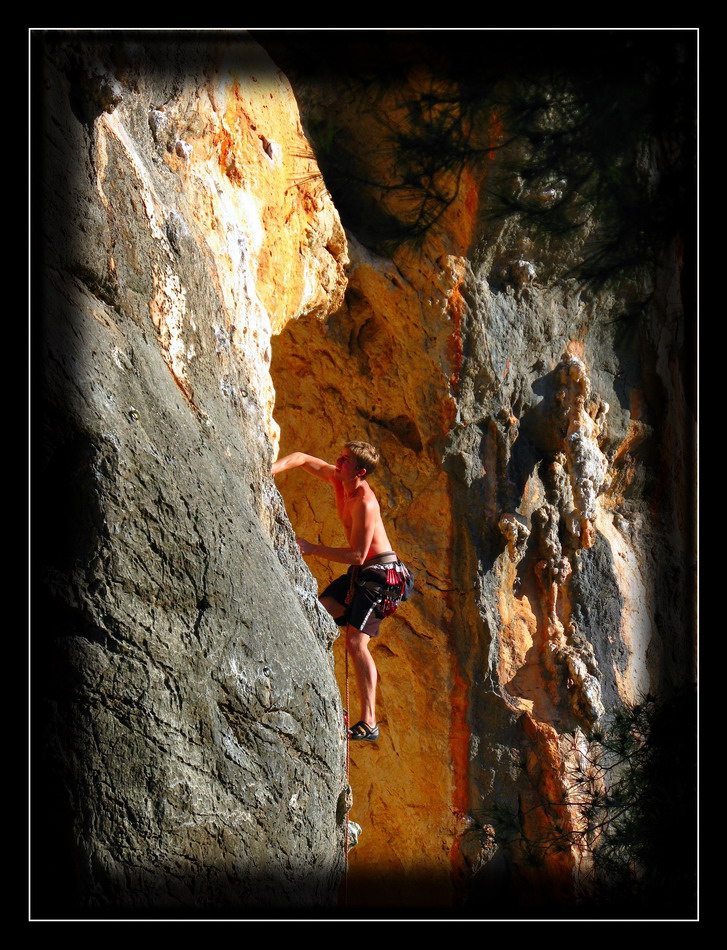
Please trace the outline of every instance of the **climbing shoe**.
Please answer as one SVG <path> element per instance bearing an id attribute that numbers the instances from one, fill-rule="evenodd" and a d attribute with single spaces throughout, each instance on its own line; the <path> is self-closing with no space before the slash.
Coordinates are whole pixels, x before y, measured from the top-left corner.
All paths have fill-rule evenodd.
<path id="1" fill-rule="evenodd" d="M 377 741 L 379 737 L 378 723 L 372 729 L 365 721 L 360 721 L 349 729 L 349 736 L 351 741 Z"/>

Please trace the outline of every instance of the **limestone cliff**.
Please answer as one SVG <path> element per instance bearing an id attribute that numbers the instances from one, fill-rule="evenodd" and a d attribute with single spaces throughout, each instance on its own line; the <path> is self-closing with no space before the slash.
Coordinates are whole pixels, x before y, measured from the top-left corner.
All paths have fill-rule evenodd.
<path id="1" fill-rule="evenodd" d="M 371 646 L 379 671 L 380 742 L 351 752 L 352 816 L 363 831 L 349 858 L 348 903 L 362 907 L 473 908 L 484 916 L 573 903 L 588 857 L 571 800 L 572 770 L 590 731 L 621 705 L 647 692 L 666 695 L 693 678 L 690 340 L 683 305 L 689 298 L 688 228 L 659 189 L 679 182 L 689 135 L 669 125 L 688 84 L 689 42 L 517 44 L 506 48 L 481 33 L 438 39 L 255 34 L 279 67 L 247 36 L 169 38 L 44 35 L 36 44 L 38 97 L 42 100 L 43 281 L 35 306 L 44 412 L 37 447 L 37 589 L 44 593 L 34 626 L 36 785 L 53 806 L 37 813 L 35 868 L 47 848 L 63 881 L 56 905 L 163 910 L 332 904 L 343 868 L 343 645 L 316 602 L 315 590 L 338 572 L 326 561 L 299 558 L 293 535 L 341 544 L 328 487 L 295 471 L 279 478 L 280 495 L 267 474 L 275 454 L 299 449 L 331 459 L 346 439 L 364 438 L 380 446 L 384 460 L 372 479 L 392 542 L 416 575 L 416 589 Z M 664 81 L 675 96 L 660 112 Z"/>
<path id="2" fill-rule="evenodd" d="M 308 183 L 315 172 L 289 85 L 258 45 L 241 36 L 202 40 L 50 34 L 35 37 L 35 92 L 44 117 L 33 138 L 39 161 L 37 250 L 44 269 L 34 300 L 38 393 L 35 526 L 34 683 L 34 841 L 35 908 L 38 913 L 238 912 L 246 907 L 320 906 L 334 904 L 343 861 L 341 797 L 345 778 L 341 703 L 332 672 L 330 644 L 337 631 L 320 608 L 269 472 L 277 439 L 269 367 L 271 335 L 292 319 L 337 310 L 345 288 L 346 242 L 333 204 Z"/>

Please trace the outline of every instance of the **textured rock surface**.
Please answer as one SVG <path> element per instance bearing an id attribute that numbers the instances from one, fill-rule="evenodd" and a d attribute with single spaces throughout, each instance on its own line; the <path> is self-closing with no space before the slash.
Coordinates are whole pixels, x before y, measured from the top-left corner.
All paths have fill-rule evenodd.
<path id="1" fill-rule="evenodd" d="M 684 381 L 689 373 L 683 338 L 678 245 L 666 246 L 657 265 L 624 268 L 604 282 L 570 276 L 605 236 L 597 208 L 576 227 L 543 228 L 540 215 L 550 209 L 574 220 L 587 200 L 555 167 L 532 174 L 537 136 L 525 137 L 507 125 L 516 94 L 548 98 L 547 69 L 534 79 L 540 55 L 529 51 L 529 90 L 503 72 L 467 123 L 459 121 L 473 92 L 432 67 L 444 47 L 388 39 L 351 45 L 319 71 L 289 47 L 270 46 L 290 71 L 307 128 L 314 129 L 349 236 L 350 280 L 345 306 L 325 321 L 290 324 L 274 344 L 272 368 L 282 449 L 302 448 L 330 457 L 344 438 L 365 438 L 381 447 L 385 462 L 373 478 L 396 549 L 417 571 L 417 593 L 387 624 L 372 650 L 381 673 L 379 717 L 384 719 L 378 751 L 353 750 L 354 815 L 364 829 L 351 864 L 350 894 L 363 904 L 437 905 L 469 900 L 486 913 L 571 902 L 582 863 L 580 848 L 555 849 L 537 844 L 580 827 L 577 809 L 567 808 L 577 738 L 623 702 L 670 689 L 693 676 L 690 597 L 690 425 L 683 415 Z M 334 544 L 335 518 L 326 492 L 290 476 L 280 485 L 295 528 L 304 536 Z M 458 168 L 427 164 L 451 129 L 464 129 L 466 156 Z M 327 563 L 310 561 L 322 585 L 332 576 Z M 555 106 L 540 122 L 539 132 L 559 123 Z M 502 214 L 503 194 L 518 213 Z"/>
<path id="2" fill-rule="evenodd" d="M 243 908 L 334 904 L 343 861 L 343 824 L 338 801 L 345 785 L 342 712 L 329 649 L 337 631 L 320 608 L 269 472 L 275 439 L 269 367 L 271 333 L 302 314 L 324 314 L 340 304 L 345 286 L 345 239 L 331 201 L 305 181 L 315 171 L 288 83 L 258 46 L 241 36 L 220 42 L 52 36 L 35 37 L 35 78 L 44 120 L 34 139 L 44 175 L 38 242 L 46 278 L 35 297 L 39 395 L 36 465 L 36 600 L 34 632 L 35 787 L 34 837 L 35 913 L 239 913 Z"/>

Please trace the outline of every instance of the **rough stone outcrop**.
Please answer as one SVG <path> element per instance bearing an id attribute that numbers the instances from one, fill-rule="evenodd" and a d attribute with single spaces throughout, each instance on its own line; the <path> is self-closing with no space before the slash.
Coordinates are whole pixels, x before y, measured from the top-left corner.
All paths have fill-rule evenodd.
<path id="1" fill-rule="evenodd" d="M 343 864 L 344 735 L 330 649 L 336 630 L 317 603 L 315 586 L 300 559 L 281 498 L 268 475 L 277 437 L 269 372 L 271 335 L 294 318 L 337 310 L 345 288 L 346 242 L 334 206 L 319 187 L 290 86 L 259 46 L 240 34 L 202 38 L 49 33 L 34 36 L 35 148 L 42 185 L 36 190 L 38 283 L 34 300 L 36 410 L 33 667 L 34 735 L 33 911 L 36 915 L 245 913 L 250 908 L 334 905 Z"/>

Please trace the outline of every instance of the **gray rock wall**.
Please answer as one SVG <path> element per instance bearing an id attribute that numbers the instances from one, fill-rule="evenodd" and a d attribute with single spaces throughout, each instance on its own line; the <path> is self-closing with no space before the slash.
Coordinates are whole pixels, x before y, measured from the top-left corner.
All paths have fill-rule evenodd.
<path id="1" fill-rule="evenodd" d="M 134 42 L 54 34 L 36 38 L 33 50 L 39 123 L 34 126 L 37 280 L 33 301 L 34 411 L 33 790 L 34 915 L 244 914 L 246 909 L 327 906 L 334 902 L 342 868 L 343 718 L 329 650 L 336 630 L 317 604 L 315 584 L 300 559 L 282 501 L 269 476 L 273 452 L 260 377 L 266 375 L 264 351 L 236 344 L 236 334 L 262 335 L 261 308 L 253 286 L 234 299 L 223 281 L 239 286 L 240 272 L 213 255 L 185 190 L 180 121 L 199 154 L 204 126 L 221 120 L 193 103 L 224 94 L 224 59 L 230 44 Z M 279 80 L 256 46 L 239 39 L 229 70 L 255 70 L 260 82 Z M 290 98 L 278 101 L 270 102 L 291 120 Z M 238 243 L 252 225 L 238 214 Z M 172 126 L 161 142 L 153 118 Z"/>

